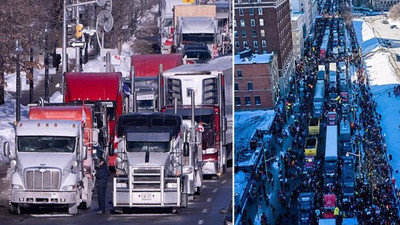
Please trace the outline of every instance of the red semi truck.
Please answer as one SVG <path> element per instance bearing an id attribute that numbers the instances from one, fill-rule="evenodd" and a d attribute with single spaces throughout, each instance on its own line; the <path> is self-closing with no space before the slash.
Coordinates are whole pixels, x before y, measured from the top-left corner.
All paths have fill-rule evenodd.
<path id="1" fill-rule="evenodd" d="M 138 110 L 133 110 L 133 101 L 131 100 L 132 104 L 124 104 L 131 107 L 130 111 L 159 111 L 158 94 L 159 96 L 158 87 L 158 79 L 160 72 L 160 66 L 162 66 L 162 70 L 165 71 L 182 65 L 182 54 L 168 54 L 164 55 L 158 54 L 151 54 L 149 55 L 135 55 L 131 56 L 131 78 L 124 80 L 124 91 L 129 93 L 133 98 L 132 85 L 132 80 L 134 80 L 135 89 L 136 93 L 136 109 Z"/>
<path id="2" fill-rule="evenodd" d="M 121 76 L 122 77 L 121 73 L 106 72 L 102 73 L 65 73 L 64 103 L 73 103 L 81 106 L 83 101 L 85 105 L 92 105 L 94 110 L 95 122 L 100 130 L 99 139 L 107 158 L 108 155 L 109 162 L 109 166 L 114 166 L 116 155 L 113 154 L 114 146 L 113 147 L 115 132 L 115 128 L 116 122 L 123 112 L 123 97 Z"/>

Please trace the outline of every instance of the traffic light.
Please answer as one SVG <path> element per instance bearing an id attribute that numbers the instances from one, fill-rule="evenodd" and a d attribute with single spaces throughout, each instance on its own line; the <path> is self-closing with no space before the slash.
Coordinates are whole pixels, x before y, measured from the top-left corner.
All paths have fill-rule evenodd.
<path id="1" fill-rule="evenodd" d="M 81 24 L 77 24 L 76 27 L 76 33 L 75 35 L 78 40 L 83 34 L 83 25 Z"/>

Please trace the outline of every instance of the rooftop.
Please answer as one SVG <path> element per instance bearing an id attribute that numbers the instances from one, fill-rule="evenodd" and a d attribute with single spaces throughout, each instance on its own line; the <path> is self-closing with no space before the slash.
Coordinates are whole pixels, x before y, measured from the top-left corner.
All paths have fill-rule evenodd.
<path id="1" fill-rule="evenodd" d="M 254 64 L 269 64 L 273 56 L 273 53 L 254 54 L 254 53 L 245 57 L 241 56 L 240 52 L 239 54 L 235 55 L 235 65 Z"/>

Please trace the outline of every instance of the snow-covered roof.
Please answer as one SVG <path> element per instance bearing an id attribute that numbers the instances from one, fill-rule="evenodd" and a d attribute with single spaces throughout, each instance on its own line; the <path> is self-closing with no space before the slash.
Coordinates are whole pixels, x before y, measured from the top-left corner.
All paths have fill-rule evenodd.
<path id="1" fill-rule="evenodd" d="M 239 152 L 241 150 L 248 147 L 251 138 L 256 131 L 257 130 L 263 130 L 268 131 L 273 121 L 276 114 L 274 110 L 257 110 L 255 111 L 239 111 L 235 112 L 235 150 Z"/>
<path id="2" fill-rule="evenodd" d="M 270 63 L 272 56 L 273 58 L 273 53 L 264 53 L 262 54 L 252 54 L 250 57 L 240 58 L 240 55 L 235 55 L 235 65 L 254 64 L 266 64 Z"/>

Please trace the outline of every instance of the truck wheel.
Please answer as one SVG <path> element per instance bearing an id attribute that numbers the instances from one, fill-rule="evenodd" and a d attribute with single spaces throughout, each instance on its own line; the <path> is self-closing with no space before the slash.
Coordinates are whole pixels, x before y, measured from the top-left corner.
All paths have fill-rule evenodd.
<path id="1" fill-rule="evenodd" d="M 196 187 L 195 190 L 195 195 L 200 195 L 201 191 L 201 187 Z"/>
<path id="2" fill-rule="evenodd" d="M 16 215 L 20 215 L 21 213 L 21 208 L 19 204 L 15 203 L 11 203 L 9 210 L 10 214 Z"/>
<path id="3" fill-rule="evenodd" d="M 180 212 L 180 208 L 178 207 L 174 208 L 172 208 L 172 213 L 177 214 L 181 213 Z"/>
<path id="4" fill-rule="evenodd" d="M 69 214 L 74 215 L 78 214 L 78 204 L 74 204 L 71 206 L 69 206 L 68 211 Z"/>

